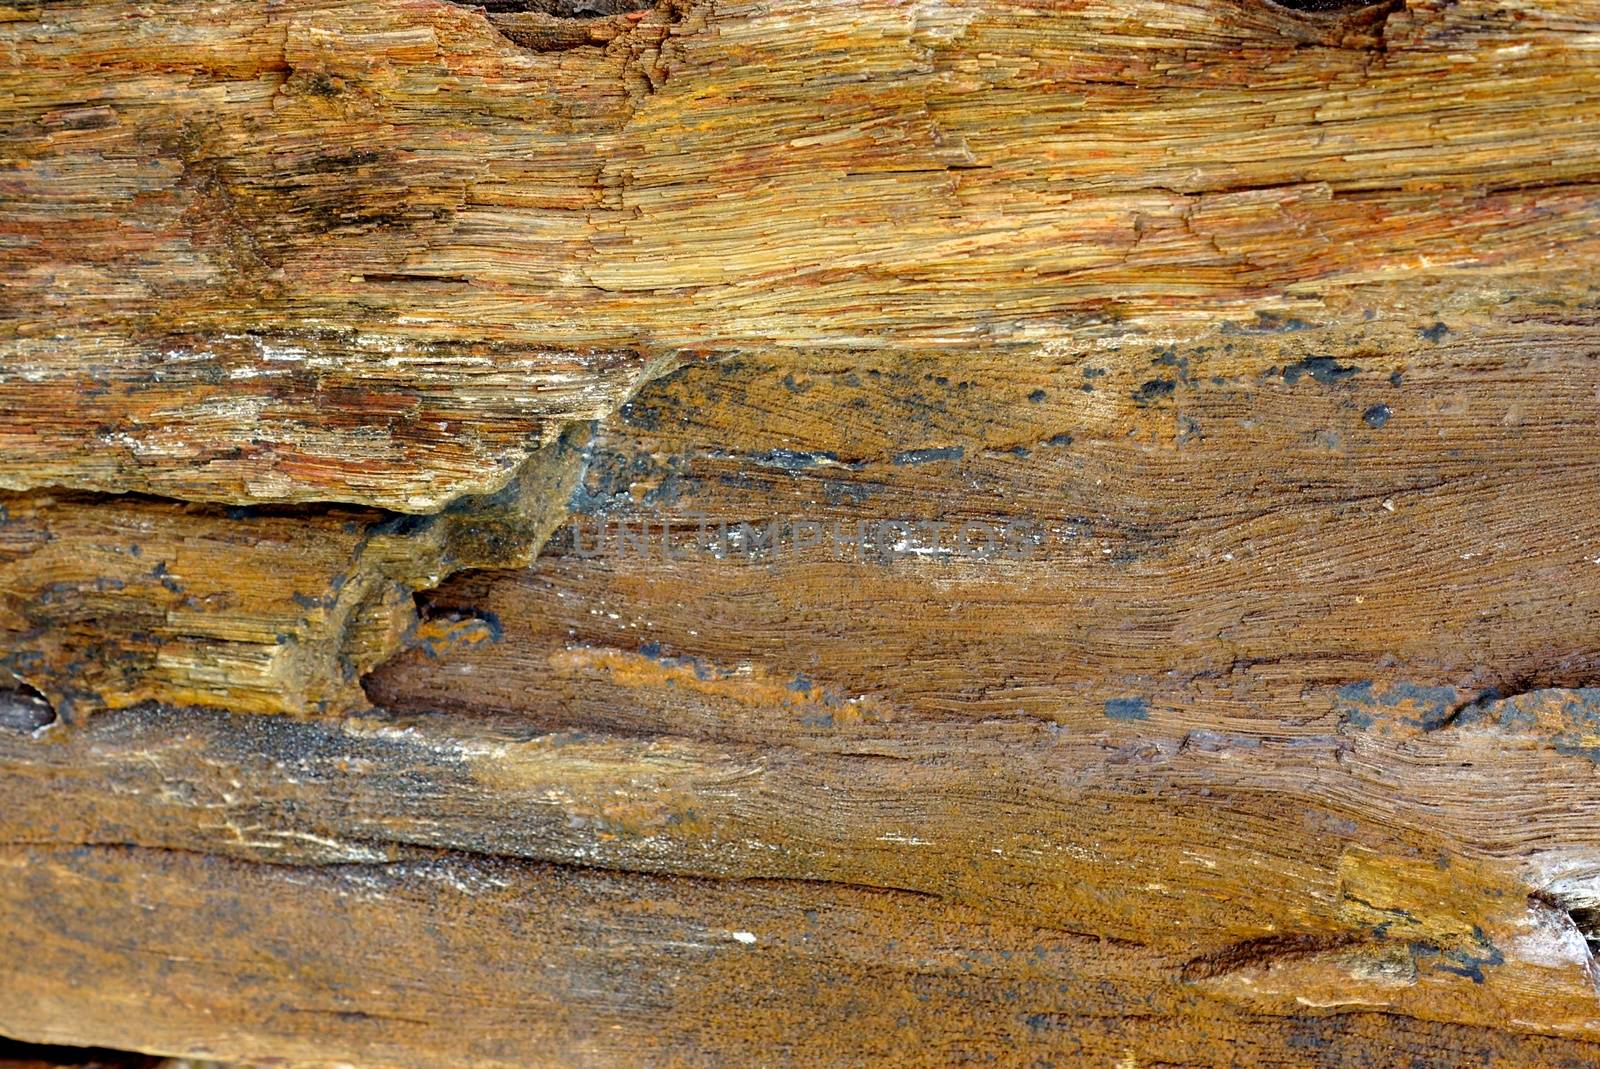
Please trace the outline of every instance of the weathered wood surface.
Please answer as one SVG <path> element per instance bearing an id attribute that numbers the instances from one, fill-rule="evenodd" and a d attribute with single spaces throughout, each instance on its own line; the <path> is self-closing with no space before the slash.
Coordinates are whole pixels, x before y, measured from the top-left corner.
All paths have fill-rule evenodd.
<path id="1" fill-rule="evenodd" d="M 1600 229 L 1600 5 L 1428 1 L 1310 12 L 1249 0 L 1178 3 L 719 3 L 461 6 L 434 0 L 123 5 L 69 0 L 4 8 L 0 244 L 0 656 L 0 1033 L 33 1040 L 289 1065 L 1600 1065 L 1600 581 Z"/>
<path id="2" fill-rule="evenodd" d="M 604 44 L 553 41 L 466 6 L 431 0 L 119 4 L 17 0 L 4 14 L 6 328 L 6 486 L 58 485 L 221 501 L 345 501 L 427 512 L 461 491 L 490 492 L 561 420 L 599 415 L 654 362 L 749 346 L 999 346 L 1011 350 L 1157 323 L 1320 306 L 1356 285 L 1402 276 L 1492 285 L 1493 273 L 1595 254 L 1599 124 L 1594 3 L 1428 3 L 1312 14 L 1253 0 L 1046 3 L 988 0 L 664 4 L 583 26 Z"/>
<path id="3" fill-rule="evenodd" d="M 581 468 L 581 450 L 566 438 L 530 455 L 507 485 L 492 495 L 461 497 L 438 514 L 413 518 L 353 507 L 306 511 L 221 507 L 54 492 L 6 495 L 0 538 L 0 577 L 8 602 L 0 611 L 1 666 L 39 691 L 62 717 L 147 701 L 208 704 L 249 712 L 335 712 L 367 705 L 358 680 L 417 634 L 413 595 L 455 569 L 526 564 L 566 513 L 565 504 Z"/>

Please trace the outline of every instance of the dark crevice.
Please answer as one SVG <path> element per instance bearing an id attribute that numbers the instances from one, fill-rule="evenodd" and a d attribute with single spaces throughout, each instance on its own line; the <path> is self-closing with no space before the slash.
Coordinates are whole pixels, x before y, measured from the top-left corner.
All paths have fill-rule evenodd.
<path id="1" fill-rule="evenodd" d="M 162 1064 L 163 1058 L 146 1054 L 105 1049 L 24 1043 L 0 1037 L 0 1065 L 12 1065 L 42 1069 L 49 1066 L 72 1067 L 79 1069 L 151 1069 Z"/>
<path id="2" fill-rule="evenodd" d="M 1273 962 L 1308 957 L 1357 945 L 1361 940 L 1350 934 L 1282 934 L 1249 939 L 1192 959 L 1182 968 L 1182 979 L 1189 984 L 1252 967 L 1264 966 Z"/>
<path id="3" fill-rule="evenodd" d="M 1396 6 L 1387 0 L 1325 0 L 1269 0 L 1277 6 L 1290 9 L 1299 12 L 1317 14 L 1345 14 L 1369 8 L 1386 8 Z"/>
<path id="4" fill-rule="evenodd" d="M 714 887 L 769 887 L 781 893 L 785 888 L 808 893 L 787 896 L 815 901 L 811 894 L 861 895 L 920 904 L 965 901 L 962 894 L 949 895 L 906 884 L 860 880 L 845 874 L 825 874 L 694 871 L 653 864 L 628 864 L 619 859 L 581 859 L 477 848 L 470 845 L 415 844 L 402 841 L 341 837 L 341 842 L 377 849 L 392 848 L 398 852 L 390 861 L 318 861 L 277 859 L 258 853 L 244 853 L 131 842 L 16 842 L 0 846 L 73 852 L 142 853 L 283 870 L 320 873 L 334 879 L 353 874 L 384 874 L 409 881 L 415 875 L 458 867 L 492 867 L 508 875 L 566 874 L 596 881 L 633 879 Z M 1146 948 L 1146 943 L 1087 928 L 1066 927 L 1032 915 L 1026 924 L 1037 931 L 1095 943 L 1103 947 Z M 1355 940 L 1289 936 L 1280 941 L 1318 940 L 1316 949 L 1344 945 Z M 1004 912 L 995 919 L 1005 921 Z"/>
<path id="5" fill-rule="evenodd" d="M 32 734 L 54 723 L 57 717 L 56 712 L 49 700 L 37 689 L 19 680 L 0 682 L 0 729 L 23 734 Z"/>
<path id="6" fill-rule="evenodd" d="M 1600 907 L 1595 906 L 1571 907 L 1566 912 L 1587 943 L 1591 955 L 1600 955 Z"/>
<path id="7" fill-rule="evenodd" d="M 664 34 L 683 20 L 693 0 L 451 0 L 482 14 L 503 37 L 521 48 L 534 53 L 555 53 L 587 48 L 606 48 L 619 39 L 631 39 L 629 71 L 645 78 L 641 91 L 654 91 L 662 76 L 652 72 L 652 56 L 656 56 Z M 635 31 L 647 25 L 651 28 L 635 39 Z"/>
<path id="8" fill-rule="evenodd" d="M 618 859 L 608 860 L 575 858 L 485 849 L 467 844 L 444 845 L 340 836 L 341 844 L 396 852 L 387 860 L 324 861 L 276 858 L 259 851 L 220 850 L 134 841 L 46 841 L 16 840 L 0 843 L 0 848 L 84 853 L 165 855 L 176 861 L 185 858 L 278 870 L 322 873 L 334 878 L 349 874 L 388 873 L 398 877 L 453 866 L 496 866 L 508 871 L 564 873 L 595 879 L 637 878 L 678 883 L 693 883 L 706 887 L 735 885 L 831 889 L 847 893 L 899 897 L 925 902 L 943 901 L 946 896 L 917 887 L 855 880 L 846 876 L 700 871 L 686 871 L 656 864 L 627 864 Z M 1121 945 L 1141 945 L 1096 933 L 1036 925 L 1042 929 Z"/>
<path id="9" fill-rule="evenodd" d="M 1312 40 L 1324 46 L 1381 53 L 1388 47 L 1385 36 L 1389 16 L 1404 9 L 1407 0 L 1286 0 L 1260 0 L 1267 8 L 1291 14 L 1312 34 Z"/>
<path id="10" fill-rule="evenodd" d="M 1435 731 L 1461 724 L 1477 723 L 1489 716 L 1500 703 L 1513 702 L 1525 696 L 1548 690 L 1585 690 L 1597 686 L 1592 658 L 1584 658 L 1581 662 L 1550 667 L 1541 667 L 1510 678 L 1450 707 L 1442 718 L 1424 725 L 1426 730 Z"/>
<path id="11" fill-rule="evenodd" d="M 1585 940 L 1591 959 L 1600 958 L 1600 906 L 1587 897 L 1581 898 L 1543 890 L 1538 890 L 1529 895 L 1530 904 L 1554 914 L 1564 914 Z"/>
<path id="12" fill-rule="evenodd" d="M 218 500 L 193 500 L 150 492 L 89 489 L 58 483 L 44 482 L 19 490 L 4 491 L 7 497 L 47 496 L 59 504 L 89 507 L 127 505 L 140 508 L 167 509 L 202 515 L 225 515 L 228 520 L 246 520 L 256 518 L 324 518 L 331 515 L 358 521 L 402 514 L 382 507 L 339 501 L 272 501 L 244 504 Z"/>
<path id="13" fill-rule="evenodd" d="M 509 13 L 537 13 L 565 19 L 594 19 L 649 10 L 655 6 L 655 0 L 484 0 L 475 3 L 456 0 L 464 6 L 479 7 L 492 14 Z"/>
<path id="14" fill-rule="evenodd" d="M 445 275 L 434 275 L 399 272 L 370 272 L 362 275 L 362 281 L 369 284 L 384 283 L 415 284 L 471 284 L 471 279 L 465 276 Z"/>

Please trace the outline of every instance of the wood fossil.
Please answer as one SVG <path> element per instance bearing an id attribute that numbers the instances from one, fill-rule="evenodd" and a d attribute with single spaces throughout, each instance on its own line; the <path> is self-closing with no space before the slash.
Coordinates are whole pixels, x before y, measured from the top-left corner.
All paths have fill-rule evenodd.
<path id="1" fill-rule="evenodd" d="M 0 7 L 0 937 L 0 1034 L 22 1041 L 265 1066 L 1587 1066 L 1600 1054 L 1600 288 L 1600 0 L 494 0 L 11 0 Z"/>

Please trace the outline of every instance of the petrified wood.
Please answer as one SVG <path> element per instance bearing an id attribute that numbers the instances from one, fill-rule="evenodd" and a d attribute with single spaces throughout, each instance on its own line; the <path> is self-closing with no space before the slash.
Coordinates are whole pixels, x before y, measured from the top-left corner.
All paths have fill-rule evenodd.
<path id="1" fill-rule="evenodd" d="M 288 1066 L 1600 1065 L 1600 404 L 1600 4 L 1593 0 L 1388 0 L 1374 5 L 1258 0 L 546 0 L 461 4 L 438 0 L 23 0 L 0 13 L 0 815 L 0 1033 L 23 1040 Z"/>

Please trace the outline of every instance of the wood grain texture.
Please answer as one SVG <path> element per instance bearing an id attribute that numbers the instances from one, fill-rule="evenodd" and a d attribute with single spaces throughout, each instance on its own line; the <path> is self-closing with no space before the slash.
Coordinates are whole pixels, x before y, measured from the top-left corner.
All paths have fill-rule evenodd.
<path id="1" fill-rule="evenodd" d="M 497 494 L 461 497 L 439 514 L 419 518 L 354 508 L 307 510 L 187 505 L 150 499 L 131 500 L 49 492 L 0 496 L 0 582 L 8 597 L 0 621 L 5 643 L 0 668 L 49 699 L 62 720 L 151 700 L 221 706 L 241 711 L 279 713 L 335 712 L 367 706 L 359 677 L 419 637 L 413 595 L 456 569 L 526 564 L 565 514 L 562 504 L 577 475 L 581 455 L 564 438 L 534 453 Z"/>
<path id="2" fill-rule="evenodd" d="M 594 1065 L 783 1062 L 807 1064 L 1112 1063 L 1143 1055 L 1155 1064 L 1232 1065 L 1460 1064 L 1477 1061 L 1578 1065 L 1592 1061 L 1593 1046 L 1367 1013 L 1335 1018 L 1308 1012 L 1272 1023 L 1246 1011 L 1206 1006 L 1166 978 L 1178 962 L 1099 940 L 1018 929 L 949 905 L 889 892 L 808 884 L 681 881 L 455 857 L 392 866 L 303 871 L 182 853 L 82 849 L 7 857 L 3 863 L 26 867 L 6 908 L 34 925 L 17 947 L 69 974 L 81 959 L 69 919 L 86 908 L 132 928 L 82 1030 L 130 1035 L 130 1010 L 162 1022 L 161 1044 L 192 1033 L 214 1034 L 203 1007 L 254 1021 L 253 1035 L 229 1041 L 304 1064 L 328 1065 L 331 1049 L 359 1050 L 370 1064 Z M 361 962 L 396 930 L 431 933 L 427 956 L 403 955 L 377 975 Z M 304 927 L 319 920 L 325 936 L 286 964 L 273 959 L 271 946 L 301 943 Z M 109 881 L 129 895 L 107 905 L 92 889 Z M 820 1015 L 856 1030 L 846 1038 L 815 1026 Z M 249 985 L 237 983 L 240 961 L 249 963 Z M 24 999 L 13 1012 L 20 1021 L 35 1008 Z M 465 1013 L 474 1021 L 470 1030 L 448 1026 Z"/>
<path id="3" fill-rule="evenodd" d="M 0 13 L 0 823 L 0 1033 L 24 1039 L 280 1066 L 1590 1066 L 1600 1062 L 1600 397 L 1600 8 L 1591 0 L 1276 5 L 1265 0 L 911 0 L 377 2 L 25 0 Z"/>
<path id="4" fill-rule="evenodd" d="M 1497 272 L 1594 254 L 1597 114 L 1593 3 L 1427 3 L 1354 15 L 1301 13 L 1258 0 L 1125 4 L 1024 2 L 671 4 L 584 30 L 604 40 L 550 51 L 518 44 L 505 19 L 438 0 L 197 4 L 174 0 L 138 13 L 103 3 L 24 3 L 6 9 L 6 284 L 4 484 L 154 492 L 190 500 L 354 502 L 425 513 L 460 493 L 493 491 L 533 443 L 551 440 L 561 421 L 600 416 L 655 362 L 750 345 L 1022 347 L 1155 322 L 1317 308 L 1353 284 L 1398 277 L 1489 282 Z"/>

